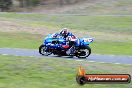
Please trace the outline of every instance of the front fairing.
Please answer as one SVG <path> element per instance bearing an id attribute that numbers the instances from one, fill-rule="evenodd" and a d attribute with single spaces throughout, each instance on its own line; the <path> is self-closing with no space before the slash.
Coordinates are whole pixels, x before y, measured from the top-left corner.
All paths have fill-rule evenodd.
<path id="1" fill-rule="evenodd" d="M 44 40 L 44 44 L 51 44 L 53 40 L 54 41 L 59 41 L 60 44 L 65 44 L 66 42 L 66 41 L 63 37 L 53 38 L 51 34 L 49 34 Z"/>
<path id="2" fill-rule="evenodd" d="M 82 44 L 87 45 L 91 44 L 93 42 L 93 38 L 82 38 L 82 42 L 83 40 Z"/>
<path id="3" fill-rule="evenodd" d="M 47 34 L 49 35 L 45 38 L 43 43 L 45 44 L 52 43 L 52 35 L 51 34 Z"/>
<path id="4" fill-rule="evenodd" d="M 93 38 L 80 38 L 75 41 L 77 43 L 74 45 L 79 46 L 85 46 L 91 44 L 93 42 Z"/>

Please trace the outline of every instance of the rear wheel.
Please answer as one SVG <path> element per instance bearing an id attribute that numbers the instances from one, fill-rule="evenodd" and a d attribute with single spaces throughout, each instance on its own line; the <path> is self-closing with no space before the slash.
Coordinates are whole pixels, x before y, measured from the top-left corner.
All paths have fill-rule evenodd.
<path id="1" fill-rule="evenodd" d="M 46 48 L 48 48 L 44 45 L 41 45 L 39 48 L 39 53 L 43 55 L 47 56 L 51 54 L 51 52 L 46 52 Z"/>
<path id="2" fill-rule="evenodd" d="M 88 57 L 91 53 L 91 48 L 88 46 L 84 46 L 86 47 L 81 47 L 79 50 L 80 53 L 78 54 L 77 55 L 78 58 L 84 58 Z"/>

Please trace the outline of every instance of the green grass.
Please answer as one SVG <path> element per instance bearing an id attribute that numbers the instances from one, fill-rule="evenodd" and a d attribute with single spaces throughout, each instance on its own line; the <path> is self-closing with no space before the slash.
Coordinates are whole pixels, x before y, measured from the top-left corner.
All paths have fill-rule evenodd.
<path id="1" fill-rule="evenodd" d="M 17 48 L 24 48 L 35 49 L 39 49 L 37 48 L 41 45 L 43 40 L 41 35 L 37 34 L 22 33 L 8 33 L 0 32 L 0 39 L 1 43 L 0 41 L 0 47 L 4 47 Z"/>
<path id="2" fill-rule="evenodd" d="M 76 83 L 75 78 L 77 71 L 78 67 L 81 65 L 86 69 L 87 73 L 96 73 L 100 74 L 111 73 L 123 73 L 132 74 L 131 70 L 131 66 L 127 65 L 123 65 L 107 64 L 94 63 L 86 61 L 83 61 L 67 60 L 59 58 L 53 58 L 51 59 L 47 57 L 48 58 L 38 58 L 24 57 L 8 56 L 4 56 L 0 55 L 0 87 L 3 88 L 77 88 L 81 87 L 82 88 L 82 86 L 80 86 Z M 131 88 L 132 86 L 131 82 L 130 84 L 92 84 L 84 85 L 83 88 L 112 88 Z M 84 64 L 81 64 L 82 63 Z M 103 67 L 105 68 L 102 68 Z"/>
<path id="3" fill-rule="evenodd" d="M 91 15 L 100 14 L 98 15 L 102 14 L 100 15 L 109 14 L 107 15 L 111 14 L 115 14 L 113 15 L 118 14 L 116 15 L 124 14 L 128 15 L 128 14 L 132 15 L 132 9 L 131 11 L 132 7 L 131 9 L 132 0 L 104 0 L 106 1 L 102 0 L 83 0 L 79 1 L 81 3 L 73 3 L 72 5 L 72 3 L 69 5 L 65 5 L 61 7 L 58 5 L 55 4 L 57 3 L 52 3 L 52 6 L 50 2 L 49 4 L 45 6 L 45 5 L 40 6 L 39 5 L 37 9 L 36 8 L 36 7 L 29 8 L 24 10 L 23 8 L 23 12 L 24 11 L 26 10 L 27 12 L 27 10 L 31 12 L 36 12 L 36 9 L 38 11 L 37 12 L 46 13 L 46 14 L 50 13 L 59 14 L 57 13 L 72 14 L 93 14 Z M 18 11 L 22 9 L 16 8 L 14 7 L 16 11 Z M 34 9 L 35 11 L 32 10 Z"/>
<path id="4" fill-rule="evenodd" d="M 88 2 L 83 3 L 80 3 L 80 5 L 72 6 L 72 9 L 65 11 L 62 13 L 69 14 L 83 14 L 98 15 L 112 15 L 110 14 L 115 15 L 125 15 L 123 14 L 128 15 L 132 15 L 131 10 L 131 8 L 132 0 L 124 0 L 126 1 L 122 0 L 104 0 L 106 1 L 102 0 L 93 1 L 91 0 L 90 1 L 88 0 L 84 0 Z"/>
<path id="5" fill-rule="evenodd" d="M 76 36 L 82 35 L 80 36 L 87 36 L 88 34 L 92 36 L 94 38 L 94 42 L 90 45 L 92 49 L 92 53 L 105 54 L 125 55 L 132 55 L 132 51 L 131 53 L 132 47 L 131 48 L 132 42 L 132 20 L 132 16 L 83 16 L 55 15 L 35 14 L 26 14 L 8 13 L 0 13 L 0 19 L 4 21 L 17 23 L 18 25 L 26 27 L 30 27 L 34 29 L 40 28 L 42 28 L 37 31 L 43 30 L 43 28 L 48 29 L 44 31 L 43 36 L 37 33 L 31 34 L 28 32 L 28 28 L 24 33 L 20 31 L 19 32 L 21 33 L 0 32 L 0 41 L 1 39 L 0 47 L 22 48 L 25 48 L 38 49 L 38 48 L 42 43 L 43 39 L 46 35 L 45 31 L 47 31 L 51 33 L 58 32 L 61 28 L 66 27 L 70 28 L 74 33 Z M 57 31 L 53 31 L 54 28 Z M 5 29 L 0 29 L 0 30 L 4 30 Z"/>
<path id="6" fill-rule="evenodd" d="M 0 45 L 1 49 L 2 47 L 17 48 L 23 48 L 34 49 L 38 49 L 38 48 L 43 42 L 43 40 L 44 36 L 37 34 L 21 33 L 14 33 L 0 32 L 0 41 L 1 39 Z M 102 42 L 95 42 L 97 41 L 93 42 L 90 46 L 92 49 L 92 53 L 101 54 L 108 54 L 123 55 L 132 55 L 132 51 L 131 53 L 132 47 L 131 48 L 132 43 L 130 42 L 112 42 L 108 41 Z"/>
<path id="7" fill-rule="evenodd" d="M 41 26 L 43 27 L 58 28 L 67 27 L 73 29 L 83 30 L 90 31 L 97 31 L 101 32 L 103 31 L 112 33 L 115 32 L 123 33 L 132 34 L 131 26 L 132 24 L 132 16 L 74 16 L 58 15 L 53 15 L 37 14 L 24 14 L 8 13 L 2 13 L 1 12 L 0 17 L 11 19 L 12 19 L 16 20 L 26 25 L 36 27 L 37 25 L 37 27 Z"/>
<path id="8" fill-rule="evenodd" d="M 104 42 L 96 42 L 92 44 L 91 45 L 93 53 L 106 54 L 122 55 L 132 55 L 132 51 L 131 53 L 132 47 L 131 48 L 132 43 L 130 42 L 114 42 L 106 41 Z"/>

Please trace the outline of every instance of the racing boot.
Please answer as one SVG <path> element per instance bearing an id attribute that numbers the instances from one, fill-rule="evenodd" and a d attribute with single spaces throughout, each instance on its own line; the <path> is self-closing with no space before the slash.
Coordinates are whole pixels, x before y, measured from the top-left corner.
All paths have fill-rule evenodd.
<path id="1" fill-rule="evenodd" d="M 75 47 L 73 46 L 68 50 L 67 49 L 66 53 L 71 56 L 73 56 L 75 51 Z"/>

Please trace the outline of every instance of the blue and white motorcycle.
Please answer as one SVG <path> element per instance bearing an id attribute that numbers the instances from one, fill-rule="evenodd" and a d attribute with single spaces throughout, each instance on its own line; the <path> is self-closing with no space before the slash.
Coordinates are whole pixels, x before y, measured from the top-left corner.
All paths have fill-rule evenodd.
<path id="1" fill-rule="evenodd" d="M 91 47 L 90 49 L 89 44 L 93 42 L 93 38 L 76 38 L 73 36 L 69 37 L 66 39 L 65 40 L 62 36 L 61 38 L 60 36 L 55 38 L 51 36 L 53 35 L 49 34 L 44 40 L 43 44 L 39 47 L 39 53 L 43 55 L 47 56 L 52 54 L 60 56 L 71 56 L 75 56 L 79 58 L 84 58 L 88 57 L 91 53 Z M 71 55 L 70 50 L 71 47 L 72 47 L 72 55 Z M 71 45 L 73 46 L 69 46 Z"/>

